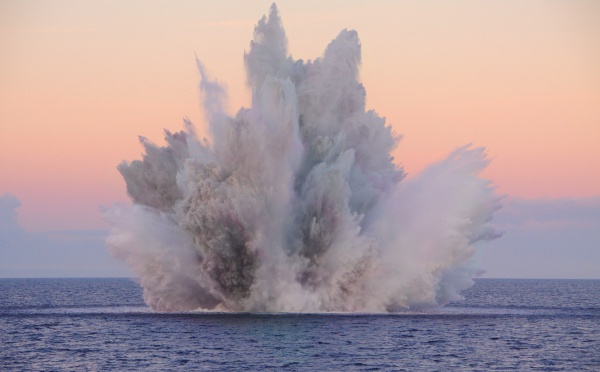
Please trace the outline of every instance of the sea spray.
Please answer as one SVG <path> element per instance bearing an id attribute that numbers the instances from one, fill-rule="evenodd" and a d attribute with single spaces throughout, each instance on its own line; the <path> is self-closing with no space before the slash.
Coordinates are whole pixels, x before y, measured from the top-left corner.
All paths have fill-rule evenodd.
<path id="1" fill-rule="evenodd" d="M 255 27 L 254 38 L 244 59 L 252 96 L 251 108 L 241 108 L 233 118 L 225 112 L 225 90 L 208 76 L 198 60 L 202 81 L 200 87 L 210 140 L 199 138 L 193 125 L 187 120 L 185 130 L 175 133 L 165 131 L 166 146 L 160 147 L 140 136 L 145 152 L 142 160 L 121 163 L 118 168 L 125 180 L 133 205 L 112 207 L 105 216 L 112 227 L 106 243 L 113 255 L 125 261 L 140 280 L 147 304 L 160 311 L 195 310 L 312 312 L 316 311 L 381 312 L 441 305 L 460 296 L 459 291 L 471 285 L 475 270 L 469 265 L 475 242 L 500 236 L 488 224 L 499 200 L 489 182 L 477 177 L 488 161 L 482 148 L 461 147 L 445 160 L 430 167 L 409 181 L 402 181 L 405 174 L 390 155 L 400 139 L 376 112 L 364 110 L 366 93 L 358 78 L 361 50 L 357 32 L 344 30 L 328 45 L 322 57 L 312 61 L 293 60 L 287 53 L 287 39 L 275 4 L 267 17 L 263 17 Z"/>

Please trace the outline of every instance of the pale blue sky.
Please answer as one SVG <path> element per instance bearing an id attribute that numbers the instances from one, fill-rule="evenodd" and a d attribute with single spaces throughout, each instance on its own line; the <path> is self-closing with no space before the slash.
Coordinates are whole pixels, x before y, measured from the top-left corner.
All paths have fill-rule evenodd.
<path id="1" fill-rule="evenodd" d="M 571 278 L 600 279 L 600 198 L 595 198 L 541 200 L 505 199 L 501 210 L 497 212 L 493 224 L 500 230 L 506 231 L 504 236 L 494 241 L 478 244 L 478 251 L 473 260 L 474 266 L 485 271 L 484 277 L 503 278 Z M 128 277 L 132 274 L 123 264 L 110 256 L 104 244 L 107 230 L 76 230 L 45 232 L 29 232 L 21 228 L 17 222 L 19 199 L 10 195 L 0 196 L 0 277 Z"/>

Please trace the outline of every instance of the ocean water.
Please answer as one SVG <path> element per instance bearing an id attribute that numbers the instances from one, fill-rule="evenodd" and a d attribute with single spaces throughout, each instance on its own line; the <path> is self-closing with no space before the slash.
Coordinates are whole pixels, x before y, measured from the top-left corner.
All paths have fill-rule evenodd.
<path id="1" fill-rule="evenodd" d="M 127 279 L 0 279 L 0 371 L 55 370 L 280 370 L 440 370 L 563 370 L 567 371 L 600 370 L 600 280 L 512 280 L 478 279 L 473 287 L 464 292 L 465 299 L 436 310 L 395 314 L 305 314 L 155 313 L 143 303 L 141 290 L 135 282 Z"/>

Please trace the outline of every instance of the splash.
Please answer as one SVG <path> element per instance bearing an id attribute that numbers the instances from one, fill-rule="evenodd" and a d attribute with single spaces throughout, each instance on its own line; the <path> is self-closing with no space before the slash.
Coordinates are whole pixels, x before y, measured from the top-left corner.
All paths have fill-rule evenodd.
<path id="1" fill-rule="evenodd" d="M 389 155 L 400 139 L 375 111 L 365 111 L 365 90 L 358 79 L 361 50 L 357 32 L 344 30 L 328 45 L 322 57 L 312 61 L 293 60 L 287 53 L 287 41 L 277 9 L 273 4 L 268 17 L 263 17 L 255 27 L 254 38 L 244 59 L 252 95 L 252 108 L 243 108 L 233 117 L 226 114 L 224 88 L 208 78 L 200 61 L 201 89 L 211 140 L 199 139 L 193 125 L 186 120 L 186 130 L 176 133 L 165 131 L 166 146 L 160 148 L 140 136 L 145 152 L 143 159 L 118 165 L 134 205 L 110 209 L 105 217 L 113 227 L 106 243 L 113 255 L 127 262 L 142 284 L 146 302 L 154 309 L 165 311 L 204 309 L 228 311 L 308 311 L 381 312 L 441 305 L 460 296 L 459 291 L 471 285 L 475 270 L 468 264 L 476 242 L 500 236 L 487 225 L 499 203 L 489 182 L 477 176 L 488 163 L 482 148 L 463 147 L 410 181 L 401 182 L 405 174 Z"/>

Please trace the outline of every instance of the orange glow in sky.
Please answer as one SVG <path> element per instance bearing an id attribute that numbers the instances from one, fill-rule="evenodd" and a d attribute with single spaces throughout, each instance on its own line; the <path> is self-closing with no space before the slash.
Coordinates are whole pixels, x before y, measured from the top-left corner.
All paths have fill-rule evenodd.
<path id="1" fill-rule="evenodd" d="M 295 58 L 316 59 L 343 27 L 358 30 L 363 51 L 361 77 L 367 91 L 367 106 L 379 112 L 404 138 L 394 155 L 411 175 L 466 143 L 487 147 L 493 162 L 483 175 L 496 183 L 499 193 L 528 198 L 584 197 L 600 195 L 600 3 L 596 1 L 463 1 L 443 2 L 281 1 L 278 5 L 289 40 L 289 51 Z M 30 230 L 104 228 L 98 206 L 127 201 L 125 186 L 115 167 L 120 161 L 140 158 L 139 134 L 162 144 L 162 129 L 180 130 L 185 115 L 200 127 L 203 121 L 198 92 L 199 77 L 194 60 L 194 51 L 212 75 L 227 85 L 231 113 L 251 101 L 245 85 L 243 53 L 248 47 L 255 22 L 269 10 L 270 1 L 228 2 L 203 1 L 168 3 L 154 2 L 2 1 L 0 7 L 0 193 L 12 193 L 21 200 L 20 223 Z"/>

